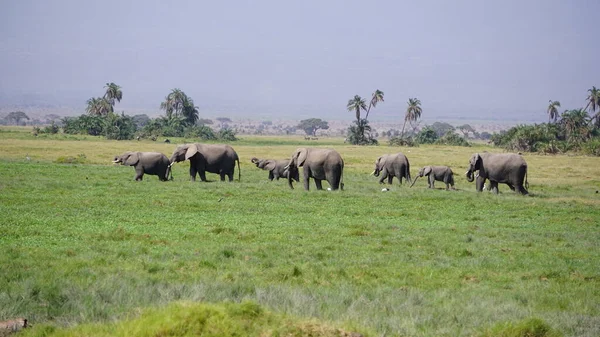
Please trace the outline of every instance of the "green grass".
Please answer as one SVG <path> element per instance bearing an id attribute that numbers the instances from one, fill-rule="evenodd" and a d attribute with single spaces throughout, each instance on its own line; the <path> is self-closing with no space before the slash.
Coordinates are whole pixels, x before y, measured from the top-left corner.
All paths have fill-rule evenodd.
<path id="1" fill-rule="evenodd" d="M 466 148 L 423 146 L 417 148 L 361 147 L 346 145 L 339 139 L 307 142 L 280 137 L 247 137 L 232 145 L 241 157 L 242 182 L 220 183 L 216 175 L 209 175 L 210 183 L 189 183 L 186 164 L 174 165 L 174 181 L 161 182 L 154 176 L 145 176 L 143 182 L 135 182 L 133 168 L 110 164 L 113 156 L 127 150 L 161 151 L 169 156 L 176 145 L 145 141 L 115 142 L 89 136 L 85 139 L 38 138 L 19 130 L 0 133 L 0 292 L 0 320 L 23 316 L 42 328 L 113 322 L 117 319 L 138 317 L 139 308 L 160 308 L 177 301 L 218 303 L 251 301 L 271 312 L 303 321 L 317 319 L 345 330 L 392 336 L 499 335 L 511 329 L 547 331 L 571 336 L 600 336 L 600 193 L 600 157 L 527 155 L 531 197 L 518 196 L 501 185 L 501 194 L 477 193 L 462 175 L 472 152 L 494 149 L 484 147 Z M 345 191 L 331 192 L 288 188 L 285 181 L 269 182 L 265 173 L 249 162 L 252 156 L 282 158 L 304 145 L 335 147 L 345 159 Z M 413 176 L 423 164 L 446 164 L 454 167 L 457 191 L 428 190 L 423 179 L 411 189 L 395 185 L 384 194 L 375 177 L 368 176 L 378 155 L 401 151 L 409 157 Z M 83 164 L 63 164 L 56 161 L 62 157 L 82 158 Z"/>

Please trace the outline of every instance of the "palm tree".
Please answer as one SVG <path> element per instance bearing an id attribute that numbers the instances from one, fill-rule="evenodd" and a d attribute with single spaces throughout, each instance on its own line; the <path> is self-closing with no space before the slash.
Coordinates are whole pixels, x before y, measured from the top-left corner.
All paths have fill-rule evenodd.
<path id="1" fill-rule="evenodd" d="M 589 118 L 587 111 L 584 109 L 575 109 L 566 111 L 561 115 L 561 122 L 563 125 L 566 132 L 566 137 L 568 141 L 576 143 L 585 140 L 589 135 L 589 128 L 588 124 Z"/>
<path id="2" fill-rule="evenodd" d="M 598 89 L 594 86 L 590 89 L 588 89 L 589 94 L 586 100 L 588 102 L 584 110 L 588 110 L 588 107 L 592 116 L 592 121 L 596 121 L 595 122 L 596 125 L 600 125 L 600 112 L 595 114 L 594 114 L 597 109 L 600 109 L 600 89 Z"/>
<path id="3" fill-rule="evenodd" d="M 384 102 L 384 92 L 383 92 L 378 89 L 372 94 L 372 98 L 369 104 L 366 114 L 365 119 L 368 119 L 368 117 L 371 107 L 377 107 L 375 106 L 379 103 L 377 102 Z"/>
<path id="4" fill-rule="evenodd" d="M 404 133 L 405 126 L 407 121 L 411 122 L 409 123 L 415 122 L 420 118 L 422 113 L 421 102 L 419 99 L 415 98 L 409 98 L 407 110 L 406 109 L 405 115 L 404 122 L 401 134 L 401 138 L 403 137 Z"/>
<path id="5" fill-rule="evenodd" d="M 165 98 L 165 101 L 161 103 L 160 108 L 166 111 L 166 117 L 169 118 L 174 115 L 175 116 L 183 117 L 187 125 L 193 125 L 197 122 L 199 118 L 199 114 L 198 107 L 194 105 L 194 102 L 192 98 L 187 96 L 182 90 L 176 88 L 171 90 L 173 91 Z"/>
<path id="6" fill-rule="evenodd" d="M 549 105 L 547 109 L 548 117 L 549 115 L 549 123 L 552 121 L 556 122 L 559 113 L 557 107 L 561 107 L 561 105 L 559 101 L 555 101 L 549 100 Z"/>
<path id="7" fill-rule="evenodd" d="M 349 100 L 347 104 L 347 107 L 348 111 L 355 111 L 356 115 L 357 122 L 360 123 L 360 120 L 361 110 L 367 110 L 367 107 L 365 102 L 359 95 L 355 95 L 354 98 Z"/>
<path id="8" fill-rule="evenodd" d="M 111 107 L 111 112 L 115 111 L 114 110 L 115 101 L 120 102 L 122 98 L 122 92 L 121 87 L 116 84 L 113 82 L 109 83 L 106 83 L 106 93 L 104 94 L 104 98 L 108 101 Z"/>
<path id="9" fill-rule="evenodd" d="M 90 115 L 104 116 L 112 111 L 112 107 L 107 99 L 103 97 L 99 97 L 95 98 L 90 98 L 87 102 L 86 112 Z"/>

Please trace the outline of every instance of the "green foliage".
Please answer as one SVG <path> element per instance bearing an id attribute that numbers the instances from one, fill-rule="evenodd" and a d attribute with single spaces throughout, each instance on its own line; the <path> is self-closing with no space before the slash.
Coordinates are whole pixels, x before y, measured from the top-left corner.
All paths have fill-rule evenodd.
<path id="1" fill-rule="evenodd" d="M 360 119 L 360 121 L 354 121 L 352 125 L 348 128 L 347 133 L 347 138 L 348 142 L 354 145 L 378 145 L 378 141 L 372 136 L 371 132 L 371 128 L 367 119 Z"/>
<path id="2" fill-rule="evenodd" d="M 498 324 L 494 327 L 483 333 L 480 337 L 561 337 L 564 335 L 551 327 L 541 319 L 533 318 L 529 318 L 515 324 L 511 322 Z"/>
<path id="3" fill-rule="evenodd" d="M 234 130 L 230 128 L 222 128 L 224 129 L 220 129 L 218 135 L 219 140 L 226 141 L 236 141 L 239 139 L 237 139 L 235 130 Z"/>
<path id="4" fill-rule="evenodd" d="M 438 136 L 433 128 L 429 126 L 427 126 L 422 129 L 419 132 L 416 137 L 415 141 L 420 144 L 433 144 L 438 140 Z"/>
<path id="5" fill-rule="evenodd" d="M 600 138 L 594 138 L 589 141 L 582 144 L 581 149 L 584 154 L 595 156 L 600 156 Z"/>
<path id="6" fill-rule="evenodd" d="M 133 139 L 136 131 L 136 126 L 132 117 L 122 114 L 120 115 L 112 113 L 109 113 L 104 120 L 104 134 L 107 139 L 124 140 Z"/>
<path id="7" fill-rule="evenodd" d="M 59 126 L 53 121 L 52 121 L 50 125 L 45 126 L 41 131 L 41 133 L 52 134 L 57 134 L 60 130 Z"/>
<path id="8" fill-rule="evenodd" d="M 316 131 L 320 129 L 326 130 L 330 128 L 329 127 L 328 122 L 317 118 L 311 118 L 309 119 L 301 120 L 299 124 L 298 123 L 297 128 L 304 130 L 307 135 L 312 136 L 316 136 Z"/>
<path id="9" fill-rule="evenodd" d="M 151 120 L 149 116 L 145 114 L 137 114 L 139 115 L 135 115 L 132 117 L 134 124 L 135 124 L 137 129 L 141 129 L 148 124 Z"/>
<path id="10" fill-rule="evenodd" d="M 57 158 L 54 162 L 60 164 L 84 164 L 86 161 L 86 155 L 82 153 L 82 154 L 77 155 L 76 157 L 70 156 L 61 156 Z"/>
<path id="11" fill-rule="evenodd" d="M 187 138 L 199 138 L 203 140 L 215 140 L 219 137 L 214 133 L 213 129 L 205 125 L 198 125 L 200 126 L 195 126 L 187 127 L 183 135 Z"/>
<path id="12" fill-rule="evenodd" d="M 452 131 L 449 131 L 442 137 L 436 140 L 436 144 L 442 145 L 461 146 L 467 147 L 471 146 L 469 142 L 464 138 Z"/>
<path id="13" fill-rule="evenodd" d="M 199 113 L 198 108 L 194 103 L 193 99 L 185 94 L 182 90 L 175 88 L 169 93 L 165 99 L 165 101 L 160 104 L 160 109 L 165 110 L 167 119 L 170 120 L 174 117 L 178 117 L 182 119 L 181 126 L 192 126 L 196 124 L 199 118 Z M 170 137 L 173 133 L 177 133 L 177 128 L 172 125 L 165 127 L 165 132 L 168 132 Z"/>
<path id="14" fill-rule="evenodd" d="M 451 124 L 443 122 L 434 122 L 430 127 L 435 131 L 439 139 L 445 135 L 449 132 L 453 132 L 456 130 L 455 129 Z"/>
<path id="15" fill-rule="evenodd" d="M 63 128 L 63 132 L 67 134 L 85 134 L 89 135 L 96 136 L 103 134 L 104 124 L 104 120 L 102 116 L 96 115 L 82 115 L 78 117 L 66 117 L 62 120 Z"/>
<path id="16" fill-rule="evenodd" d="M 404 137 L 396 136 L 398 137 L 393 137 L 389 139 L 389 145 L 392 146 L 400 146 L 415 147 L 419 145 L 419 143 L 415 141 L 416 140 L 412 137 Z"/>
<path id="17" fill-rule="evenodd" d="M 86 336 L 108 337 L 113 336 L 134 337 L 157 336 L 188 336 L 225 337 L 246 336 L 250 337 L 279 336 L 299 337 L 303 336 L 326 337 L 352 336 L 354 333 L 314 321 L 305 321 L 287 316 L 270 313 L 254 302 L 245 301 L 241 303 L 210 304 L 202 303 L 176 303 L 160 309 L 146 309 L 138 316 L 118 322 L 102 324 L 88 324 L 67 328 L 58 328 L 48 325 L 37 326 L 23 331 L 22 335 L 31 337 Z"/>

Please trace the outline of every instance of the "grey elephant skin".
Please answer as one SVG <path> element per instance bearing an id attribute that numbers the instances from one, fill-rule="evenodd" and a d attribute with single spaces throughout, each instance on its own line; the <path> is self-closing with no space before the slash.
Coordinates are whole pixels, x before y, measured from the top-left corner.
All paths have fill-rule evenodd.
<path id="1" fill-rule="evenodd" d="M 264 170 L 269 171 L 268 179 L 272 181 L 274 179 L 279 180 L 279 178 L 288 178 L 288 174 L 290 174 L 290 169 L 285 167 L 289 164 L 289 159 L 282 160 L 268 159 L 261 159 L 254 157 L 250 160 L 259 168 Z M 291 174 L 293 179 L 299 183 L 299 172 L 297 169 L 293 169 Z"/>
<path id="2" fill-rule="evenodd" d="M 141 181 L 144 174 L 153 175 L 157 175 L 160 181 L 167 181 L 170 171 L 170 161 L 164 154 L 156 152 L 125 152 L 120 156 L 116 156 L 113 161 L 113 163 L 119 163 L 122 165 L 134 166 L 136 174 L 135 179 L 137 181 Z"/>
<path id="3" fill-rule="evenodd" d="M 195 181 L 197 173 L 200 177 L 201 181 L 206 181 L 206 172 L 212 173 L 220 175 L 220 180 L 225 182 L 225 176 L 227 176 L 230 182 L 233 181 L 236 161 L 238 165 L 238 180 L 241 180 L 241 173 L 238 155 L 231 146 L 222 144 L 205 144 L 196 143 L 192 144 L 186 144 L 178 146 L 173 153 L 170 159 L 171 165 L 178 162 L 189 160 L 190 166 L 189 170 L 191 181 Z"/>
<path id="4" fill-rule="evenodd" d="M 486 179 L 490 180 L 490 190 L 495 193 L 498 193 L 498 183 L 503 183 L 509 186 L 511 190 L 518 192 L 524 195 L 528 195 L 527 168 L 527 164 L 523 158 L 519 154 L 505 153 L 500 154 L 483 152 L 485 153 L 476 153 L 470 158 L 468 171 L 465 173 L 468 181 L 473 183 L 474 177 L 474 172 L 478 171 L 476 182 L 476 190 L 480 192 L 484 189 L 484 184 Z"/>
<path id="5" fill-rule="evenodd" d="M 329 183 L 331 190 L 344 189 L 343 176 L 344 162 L 340 154 L 336 151 L 332 149 L 308 148 L 298 148 L 292 155 L 290 160 L 286 168 L 292 171 L 296 170 L 300 167 L 303 167 L 303 183 L 305 190 L 309 190 L 309 184 L 310 178 L 314 179 L 317 190 L 322 190 L 322 180 L 326 180 Z M 288 175 L 288 181 L 289 185 L 293 190 L 292 175 Z"/>
<path id="6" fill-rule="evenodd" d="M 430 190 L 431 189 L 435 189 L 434 185 L 435 181 L 439 181 L 444 182 L 446 186 L 446 190 L 454 189 L 454 183 L 453 172 L 450 167 L 446 166 L 425 166 L 420 169 L 411 186 L 412 187 L 418 179 L 420 177 L 427 177 Z"/>
<path id="7" fill-rule="evenodd" d="M 388 184 L 392 184 L 393 178 L 396 177 L 402 185 L 402 178 L 406 179 L 409 184 L 411 182 L 410 169 L 410 165 L 406 156 L 400 152 L 395 154 L 388 154 L 380 156 L 375 163 L 375 170 L 371 173 L 377 177 L 381 176 L 378 183 L 383 183 L 386 178 L 388 179 Z"/>

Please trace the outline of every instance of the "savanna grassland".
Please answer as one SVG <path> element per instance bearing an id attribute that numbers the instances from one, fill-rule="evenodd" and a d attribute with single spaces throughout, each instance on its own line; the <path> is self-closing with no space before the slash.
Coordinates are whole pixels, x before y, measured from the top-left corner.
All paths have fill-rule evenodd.
<path id="1" fill-rule="evenodd" d="M 600 336 L 600 178 L 600 157 L 526 155 L 530 196 L 522 197 L 500 184 L 500 194 L 480 193 L 463 176 L 472 152 L 500 150 L 482 146 L 464 147 L 422 146 L 414 148 L 345 145 L 342 139 L 305 140 L 301 137 L 246 137 L 232 144 L 241 159 L 241 181 L 225 184 L 209 173 L 210 183 L 190 182 L 185 162 L 174 165 L 174 181 L 161 182 L 154 176 L 145 176 L 142 182 L 133 181 L 134 169 L 110 163 L 114 156 L 128 150 L 164 152 L 168 157 L 182 138 L 171 144 L 147 141 L 109 141 L 89 136 L 42 135 L 35 137 L 26 129 L 13 128 L 0 131 L 0 320 L 23 316 L 35 325 L 25 335 L 70 335 L 57 327 L 72 327 L 74 335 L 137 335 L 118 328 L 100 328 L 120 320 L 153 317 L 144 327 L 185 316 L 183 308 L 206 312 L 195 306 L 198 302 L 229 306 L 245 303 L 231 312 L 254 313 L 264 310 L 280 318 L 249 319 L 270 327 L 252 334 L 248 324 L 239 328 L 251 335 L 308 335 L 307 330 L 278 330 L 273 324 L 290 327 L 289 319 L 321 323 L 370 336 L 471 336 L 498 335 L 524 324 L 537 325 L 549 335 Z M 285 181 L 267 181 L 267 172 L 259 170 L 250 161 L 250 157 L 286 158 L 299 146 L 335 147 L 345 160 L 344 191 L 304 191 L 299 184 L 291 191 Z M 431 164 L 452 166 L 458 191 L 427 189 L 423 178 L 412 187 L 395 185 L 386 193 L 371 175 L 375 159 L 381 154 L 401 151 L 409 157 L 413 178 L 420 166 Z M 214 309 L 223 325 L 228 309 Z"/>

